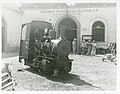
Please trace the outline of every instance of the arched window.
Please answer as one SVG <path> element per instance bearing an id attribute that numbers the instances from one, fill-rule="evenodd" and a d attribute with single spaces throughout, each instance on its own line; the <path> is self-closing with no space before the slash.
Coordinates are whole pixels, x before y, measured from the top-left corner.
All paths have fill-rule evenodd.
<path id="1" fill-rule="evenodd" d="M 105 27 L 104 23 L 100 21 L 96 21 L 92 26 L 92 40 L 103 42 L 105 41 Z"/>

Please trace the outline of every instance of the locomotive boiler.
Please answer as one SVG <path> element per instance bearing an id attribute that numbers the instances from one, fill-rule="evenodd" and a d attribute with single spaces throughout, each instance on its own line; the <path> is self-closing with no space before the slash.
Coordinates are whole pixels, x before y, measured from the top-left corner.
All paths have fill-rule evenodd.
<path id="1" fill-rule="evenodd" d="M 44 21 L 33 21 L 30 23 L 24 24 L 22 29 L 21 38 L 20 49 L 19 58 L 19 62 L 22 62 L 24 59 L 25 64 L 36 70 L 38 70 L 44 73 L 45 74 L 49 75 L 53 75 L 55 71 L 56 70 L 57 70 L 57 74 L 66 74 L 71 71 L 72 63 L 73 60 L 71 59 L 69 59 L 68 55 L 70 54 L 71 50 L 71 43 L 67 40 L 63 38 L 54 39 L 57 37 L 55 35 L 56 31 L 52 30 L 52 24 Z"/>

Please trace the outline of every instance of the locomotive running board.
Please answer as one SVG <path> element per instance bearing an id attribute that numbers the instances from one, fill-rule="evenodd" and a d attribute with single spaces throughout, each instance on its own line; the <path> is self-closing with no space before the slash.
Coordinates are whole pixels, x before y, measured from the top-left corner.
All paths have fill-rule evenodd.
<path id="1" fill-rule="evenodd" d="M 39 56 L 37 56 L 42 58 L 45 59 L 51 60 L 55 61 L 55 59 L 50 57 Z M 69 61 L 73 61 L 73 59 L 69 59 L 65 58 L 64 59 Z"/>
<path id="2" fill-rule="evenodd" d="M 51 60 L 55 61 L 55 59 L 50 57 L 39 56 L 37 56 L 42 58 L 45 59 Z"/>

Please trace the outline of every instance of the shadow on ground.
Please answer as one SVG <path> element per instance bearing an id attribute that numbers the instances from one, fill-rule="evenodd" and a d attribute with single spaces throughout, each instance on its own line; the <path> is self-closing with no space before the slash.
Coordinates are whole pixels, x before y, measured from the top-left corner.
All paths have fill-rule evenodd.
<path id="1" fill-rule="evenodd" d="M 80 86 L 85 85 L 90 86 L 95 88 L 99 88 L 101 87 L 93 86 L 93 85 L 89 83 L 84 81 L 85 80 L 80 79 L 80 76 L 78 75 L 73 74 L 69 73 L 68 75 L 61 75 L 57 77 L 56 77 L 45 75 L 44 74 L 34 70 L 30 68 L 26 68 L 28 69 L 24 69 L 26 70 L 36 74 L 40 76 L 46 77 L 47 79 L 52 81 L 57 82 L 65 83 L 66 84 L 67 83 Z"/>

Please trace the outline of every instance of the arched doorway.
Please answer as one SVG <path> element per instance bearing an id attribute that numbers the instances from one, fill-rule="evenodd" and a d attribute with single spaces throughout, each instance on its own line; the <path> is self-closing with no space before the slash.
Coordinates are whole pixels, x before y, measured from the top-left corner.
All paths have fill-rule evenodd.
<path id="1" fill-rule="evenodd" d="M 96 41 L 103 42 L 105 41 L 105 26 L 103 22 L 101 21 L 97 21 L 93 23 L 92 28 L 92 39 Z"/>
<path id="2" fill-rule="evenodd" d="M 77 53 L 79 53 L 80 38 L 80 24 L 78 20 L 76 20 L 78 19 L 74 17 L 69 15 L 65 15 L 61 17 L 57 20 L 57 21 L 55 25 L 55 29 L 57 32 L 56 38 L 59 38 L 60 34 L 60 30 L 62 26 L 64 31 L 65 28 L 66 30 L 65 31 L 65 35 L 66 39 L 70 41 L 72 44 L 72 40 L 73 42 L 74 38 L 77 38 Z"/>
<path id="3" fill-rule="evenodd" d="M 62 19 L 59 23 L 58 31 L 59 33 L 58 32 L 59 35 L 57 36 L 60 36 L 61 31 L 64 31 L 65 29 L 65 33 L 64 34 L 66 35 L 64 35 L 66 39 L 70 41 L 71 43 L 71 49 L 72 47 L 72 43 L 75 37 L 76 39 L 77 37 L 77 26 L 75 22 L 75 21 L 70 18 L 66 18 Z M 62 30 L 60 30 L 61 29 L 62 27 Z M 71 50 L 72 52 L 72 49 Z"/>

